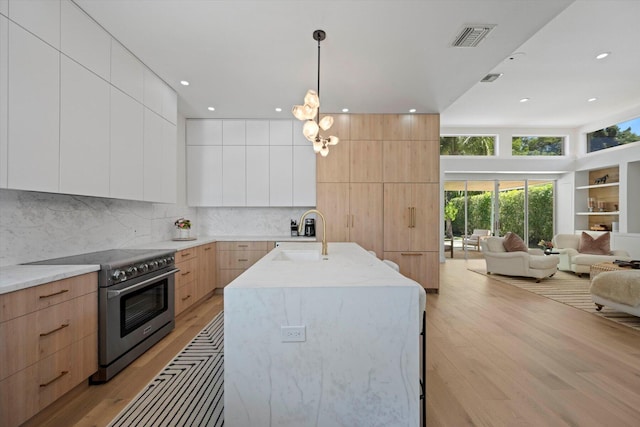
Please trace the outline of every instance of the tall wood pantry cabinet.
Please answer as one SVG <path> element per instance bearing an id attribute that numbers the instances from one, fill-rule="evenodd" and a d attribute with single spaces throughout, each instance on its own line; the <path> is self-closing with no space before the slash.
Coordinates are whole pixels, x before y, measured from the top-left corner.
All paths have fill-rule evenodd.
<path id="1" fill-rule="evenodd" d="M 366 249 L 375 251 L 378 257 L 392 260 L 400 266 L 401 273 L 419 282 L 427 289 L 438 291 L 439 281 L 439 115 L 384 114 L 364 115 L 334 115 L 335 122 L 331 132 L 340 138 L 339 144 L 331 147 L 329 156 L 317 160 L 317 207 L 327 218 L 327 241 L 350 241 L 358 243 Z"/>

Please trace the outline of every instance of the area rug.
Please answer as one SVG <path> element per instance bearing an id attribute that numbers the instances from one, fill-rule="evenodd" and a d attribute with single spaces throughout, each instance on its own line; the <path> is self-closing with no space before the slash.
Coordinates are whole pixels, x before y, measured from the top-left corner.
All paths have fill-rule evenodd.
<path id="1" fill-rule="evenodd" d="M 590 282 L 589 278 L 585 276 L 581 278 L 574 274 L 562 271 L 558 271 L 553 277 L 542 280 L 540 283 L 536 283 L 535 279 L 518 277 L 504 276 L 496 274 L 487 275 L 486 270 L 469 268 L 469 270 L 486 276 L 496 280 L 528 291 L 605 318 L 640 331 L 640 317 L 635 316 L 615 310 L 605 306 L 600 312 L 596 311 L 596 307 L 591 298 L 589 291 Z"/>
<path id="2" fill-rule="evenodd" d="M 223 339 L 223 313 L 221 312 L 157 375 L 109 425 L 110 427 L 123 426 L 224 426 L 223 407 L 223 370 L 224 366 Z"/>

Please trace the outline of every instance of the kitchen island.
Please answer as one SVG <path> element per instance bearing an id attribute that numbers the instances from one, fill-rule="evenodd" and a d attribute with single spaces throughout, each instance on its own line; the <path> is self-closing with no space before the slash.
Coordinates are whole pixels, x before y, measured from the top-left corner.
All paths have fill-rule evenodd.
<path id="1" fill-rule="evenodd" d="M 225 372 L 224 376 L 225 426 L 418 426 L 420 422 L 420 334 L 426 293 L 419 284 L 401 275 L 354 243 L 329 243 L 328 256 L 321 256 L 321 243 L 284 243 L 269 253 L 226 287 L 224 293 Z"/>

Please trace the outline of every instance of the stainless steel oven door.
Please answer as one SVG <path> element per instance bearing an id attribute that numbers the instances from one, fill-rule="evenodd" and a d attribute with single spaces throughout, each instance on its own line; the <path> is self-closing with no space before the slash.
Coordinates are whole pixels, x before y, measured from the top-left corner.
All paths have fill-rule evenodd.
<path id="1" fill-rule="evenodd" d="M 103 366 L 110 364 L 131 349 L 151 336 L 165 325 L 174 321 L 174 305 L 175 283 L 174 274 L 179 270 L 173 267 L 158 271 L 152 276 L 148 275 L 105 288 L 100 288 L 99 293 L 100 314 L 99 329 L 99 363 Z"/>

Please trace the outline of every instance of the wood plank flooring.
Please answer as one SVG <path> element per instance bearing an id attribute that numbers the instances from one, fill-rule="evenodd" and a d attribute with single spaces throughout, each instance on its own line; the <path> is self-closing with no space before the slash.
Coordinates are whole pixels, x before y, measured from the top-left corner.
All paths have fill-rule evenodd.
<path id="1" fill-rule="evenodd" d="M 640 333 L 629 328 L 467 270 L 467 266 L 483 267 L 484 260 L 447 259 L 440 272 L 441 284 L 440 293 L 427 295 L 427 426 L 638 426 L 640 418 Z M 176 330 L 107 384 L 79 388 L 28 422 L 25 426 L 104 426 L 223 308 L 222 296 L 215 296 L 176 320 Z"/>

